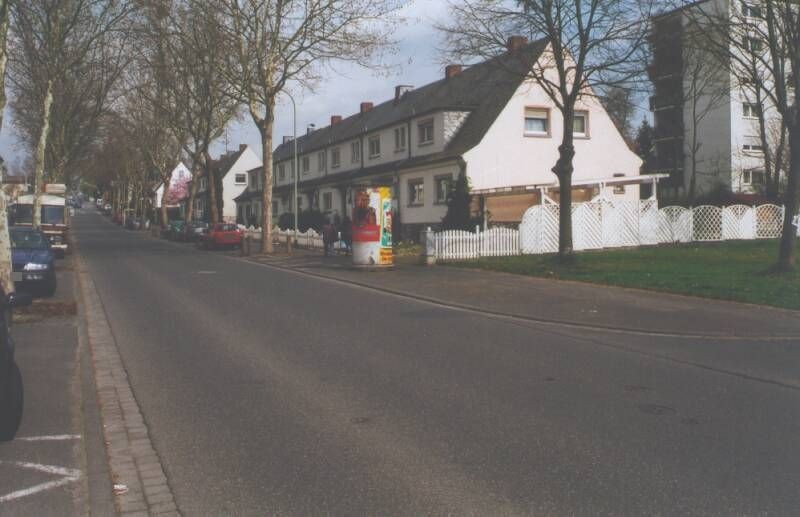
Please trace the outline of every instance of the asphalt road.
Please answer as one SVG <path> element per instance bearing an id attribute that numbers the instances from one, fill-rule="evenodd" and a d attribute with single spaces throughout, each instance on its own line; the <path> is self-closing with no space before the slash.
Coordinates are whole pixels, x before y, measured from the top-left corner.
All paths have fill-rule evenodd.
<path id="1" fill-rule="evenodd" d="M 189 246 L 157 241 L 119 229 L 94 212 L 74 217 L 81 255 L 98 288 L 136 396 L 182 512 L 186 514 L 686 514 L 795 514 L 800 504 L 800 390 L 770 378 L 769 364 L 779 354 L 783 365 L 800 362 L 800 343 L 736 341 L 736 356 L 725 354 L 729 344 L 554 328 L 487 317 L 247 263 L 225 253 L 200 252 Z M 696 346 L 704 365 L 659 358 L 658 350 L 680 346 L 688 358 Z M 728 372 L 726 363 L 757 364 L 766 363 L 758 378 Z M 719 369 L 707 350 L 718 350 Z M 647 352 L 624 346 L 636 342 Z"/>

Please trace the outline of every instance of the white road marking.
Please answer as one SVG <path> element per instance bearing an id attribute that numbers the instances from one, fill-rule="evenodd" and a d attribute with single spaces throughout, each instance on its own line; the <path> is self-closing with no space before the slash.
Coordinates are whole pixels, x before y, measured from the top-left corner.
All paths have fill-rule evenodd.
<path id="1" fill-rule="evenodd" d="M 216 271 L 197 271 L 197 274 L 203 274 L 205 275 L 216 274 Z"/>
<path id="2" fill-rule="evenodd" d="M 19 437 L 14 440 L 20 441 L 59 441 L 76 440 L 81 438 L 81 435 L 62 434 L 64 435 L 47 435 L 43 436 L 23 437 Z"/>
<path id="3" fill-rule="evenodd" d="M 11 501 L 65 485 L 79 480 L 81 475 L 81 470 L 64 467 L 26 462 L 20 462 L 16 461 L 12 462 L 0 460 L 0 464 L 6 464 L 13 465 L 18 467 L 50 474 L 63 476 L 59 479 L 39 484 L 23 489 L 15 491 L 0 497 L 0 503 Z"/>

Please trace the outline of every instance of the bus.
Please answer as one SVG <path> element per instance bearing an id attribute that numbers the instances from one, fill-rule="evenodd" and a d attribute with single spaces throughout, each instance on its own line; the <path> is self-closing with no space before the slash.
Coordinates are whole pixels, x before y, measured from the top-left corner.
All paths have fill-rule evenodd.
<path id="1" fill-rule="evenodd" d="M 58 255 L 62 256 L 69 251 L 70 210 L 67 206 L 65 197 L 47 193 L 41 195 L 41 229 L 49 239 L 51 246 Z M 20 195 L 12 209 L 11 218 L 12 224 L 22 226 L 31 226 L 33 222 L 33 214 L 34 194 Z"/>

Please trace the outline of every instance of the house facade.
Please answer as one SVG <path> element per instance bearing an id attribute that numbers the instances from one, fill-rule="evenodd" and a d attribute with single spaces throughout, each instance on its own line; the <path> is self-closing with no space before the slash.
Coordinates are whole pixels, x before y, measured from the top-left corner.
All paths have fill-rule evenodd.
<path id="1" fill-rule="evenodd" d="M 764 140 L 761 136 L 759 114 L 763 111 L 767 144 L 774 148 L 781 120 L 779 114 L 766 98 L 760 103 L 752 82 L 737 60 L 727 59 L 712 51 L 713 45 L 702 43 L 702 38 L 714 33 L 709 24 L 734 17 L 747 23 L 762 24 L 760 8 L 757 1 L 706 0 L 654 17 L 651 43 L 653 60 L 647 71 L 655 89 L 649 105 L 654 117 L 656 166 L 657 172 L 668 173 L 671 178 L 661 187 L 677 197 L 687 196 L 692 189 L 697 197 L 716 193 L 759 194 L 764 190 L 765 176 Z M 761 43 L 753 40 L 751 44 L 754 52 L 762 52 Z M 728 50 L 735 55 L 743 52 L 738 44 Z"/>
<path id="2" fill-rule="evenodd" d="M 549 50 L 546 41 L 528 43 L 524 38 L 512 37 L 503 55 L 470 67 L 447 65 L 442 79 L 419 88 L 402 85 L 396 87 L 394 98 L 377 105 L 362 101 L 357 114 L 345 118 L 333 114 L 329 126 L 313 131 L 297 139 L 297 166 L 294 154 L 295 142 L 287 138 L 274 152 L 273 214 L 277 217 L 295 210 L 318 210 L 334 218 L 349 214 L 355 187 L 380 185 L 393 187 L 396 229 L 404 239 L 416 239 L 422 227 L 437 227 L 446 213 L 446 202 L 452 185 L 461 173 L 468 178 L 477 208 L 482 208 L 490 223 L 516 224 L 530 205 L 557 199 L 557 180 L 551 170 L 557 159 L 563 123 L 560 113 L 542 89 L 526 75 L 531 66 Z M 580 101 L 576 118 L 575 198 L 588 200 L 601 194 L 617 198 L 638 199 L 640 159 L 631 151 L 598 100 L 587 95 Z M 261 213 L 254 205 L 260 202 L 260 186 L 258 177 L 240 200 L 242 212 Z M 298 175 L 298 196 L 294 199 L 295 168 Z"/>
<path id="3" fill-rule="evenodd" d="M 249 170 L 260 167 L 262 163 L 254 151 L 247 144 L 241 144 L 238 150 L 227 152 L 214 161 L 211 166 L 218 180 L 217 194 L 220 199 L 221 212 L 220 217 L 223 222 L 235 222 L 237 218 L 237 208 L 235 199 L 240 196 L 248 185 Z M 198 187 L 195 199 L 195 205 L 193 209 L 193 219 L 210 221 L 210 191 L 208 181 L 204 174 L 198 178 Z"/>
<path id="4" fill-rule="evenodd" d="M 183 188 L 191 179 L 191 173 L 187 167 L 180 161 L 177 166 L 172 170 L 170 178 L 170 191 L 174 193 L 174 189 Z M 158 210 L 162 205 L 164 189 L 164 185 L 162 182 L 155 191 L 155 198 L 154 205 Z M 171 197 L 175 202 L 168 202 L 167 206 L 170 208 L 175 208 L 179 207 L 179 195 L 172 195 Z"/>

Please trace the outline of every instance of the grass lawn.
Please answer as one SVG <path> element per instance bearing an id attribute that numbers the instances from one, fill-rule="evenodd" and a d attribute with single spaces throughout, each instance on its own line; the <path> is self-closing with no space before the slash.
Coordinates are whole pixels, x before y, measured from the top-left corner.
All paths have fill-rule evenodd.
<path id="1" fill-rule="evenodd" d="M 786 274 L 775 274 L 767 271 L 776 260 L 778 244 L 777 240 L 758 240 L 754 241 L 731 241 L 715 243 L 701 243 L 578 253 L 573 263 L 559 265 L 554 255 L 529 255 L 509 257 L 486 258 L 478 260 L 450 263 L 450 265 L 541 277 L 572 280 L 669 292 L 704 297 L 738 301 L 800 310 L 800 271 Z"/>

